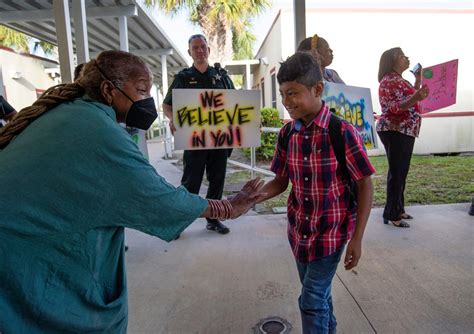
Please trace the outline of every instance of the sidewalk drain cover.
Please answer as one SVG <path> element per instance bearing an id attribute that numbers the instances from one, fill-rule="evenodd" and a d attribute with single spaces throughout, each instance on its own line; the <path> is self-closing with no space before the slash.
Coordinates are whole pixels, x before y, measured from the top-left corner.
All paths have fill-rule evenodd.
<path id="1" fill-rule="evenodd" d="M 261 320 L 254 328 L 254 334 L 283 334 L 290 333 L 292 327 L 287 321 L 281 318 L 277 317 L 270 317 Z"/>

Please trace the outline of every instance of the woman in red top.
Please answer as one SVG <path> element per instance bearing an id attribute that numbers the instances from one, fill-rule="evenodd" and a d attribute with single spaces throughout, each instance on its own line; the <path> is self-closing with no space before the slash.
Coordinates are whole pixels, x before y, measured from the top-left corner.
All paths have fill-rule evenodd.
<path id="1" fill-rule="evenodd" d="M 379 90 L 379 98 L 382 110 L 382 114 L 378 121 L 376 129 L 386 151 L 389 167 L 387 178 L 387 193 L 386 204 L 383 215 L 385 225 L 390 222 L 396 227 L 411 227 L 404 219 L 414 218 L 404 212 L 404 189 L 414 145 L 415 137 L 418 137 L 421 123 L 420 102 L 428 96 L 429 91 L 427 86 L 421 87 L 421 67 L 415 74 L 416 80 L 414 86 L 402 78 L 402 73 L 409 68 L 410 63 L 408 58 L 399 47 L 387 50 L 383 53 L 380 60 L 378 79 L 380 83 Z"/>

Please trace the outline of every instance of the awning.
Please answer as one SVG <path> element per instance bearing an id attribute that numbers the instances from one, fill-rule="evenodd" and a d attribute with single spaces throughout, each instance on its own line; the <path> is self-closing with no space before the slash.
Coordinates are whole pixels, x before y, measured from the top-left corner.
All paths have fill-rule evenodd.
<path id="1" fill-rule="evenodd" d="M 75 52 L 78 60 L 83 59 L 88 54 L 83 50 L 88 44 L 88 53 L 91 59 L 102 50 L 118 49 L 126 50 L 145 59 L 155 75 L 155 81 L 161 81 L 160 86 L 167 88 L 167 75 L 162 79 L 162 73 L 173 74 L 188 65 L 186 60 L 175 45 L 151 15 L 149 10 L 136 0 L 48 0 L 5 0 L 0 2 L 0 23 L 38 39 L 58 46 L 60 55 L 61 70 L 63 81 L 67 81 L 68 74 L 72 65 L 63 68 L 64 63 L 72 64 L 73 55 L 67 55 L 68 44 L 73 45 L 69 48 Z M 81 5 L 85 12 L 81 12 Z"/>

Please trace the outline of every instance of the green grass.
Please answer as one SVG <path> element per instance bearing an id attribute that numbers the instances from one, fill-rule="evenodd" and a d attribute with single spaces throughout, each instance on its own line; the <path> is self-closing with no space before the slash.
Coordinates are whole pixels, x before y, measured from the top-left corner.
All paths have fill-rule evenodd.
<path id="1" fill-rule="evenodd" d="M 468 202 L 471 201 L 471 197 L 474 193 L 474 156 L 413 156 L 411 162 L 405 190 L 405 205 L 424 204 L 442 204 Z M 377 171 L 373 179 L 375 188 L 374 201 L 374 206 L 383 206 L 385 199 L 386 177 L 388 166 L 385 156 L 379 157 L 371 157 L 370 159 Z"/>
<path id="2" fill-rule="evenodd" d="M 405 194 L 405 205 L 447 204 L 452 203 L 470 202 L 474 192 L 474 156 L 413 156 L 412 159 L 406 185 Z M 385 156 L 380 156 L 376 157 L 369 157 L 376 170 L 376 174 L 373 176 L 374 190 L 374 207 L 383 206 L 385 202 L 386 186 L 386 178 L 388 167 L 387 161 Z M 251 175 L 249 171 L 238 171 L 233 173 L 229 173 L 226 178 L 226 184 L 239 183 L 249 180 Z M 287 191 L 280 195 L 264 203 L 265 208 L 280 207 L 286 206 L 286 202 L 291 184 Z M 266 176 L 260 175 L 263 179 Z"/>

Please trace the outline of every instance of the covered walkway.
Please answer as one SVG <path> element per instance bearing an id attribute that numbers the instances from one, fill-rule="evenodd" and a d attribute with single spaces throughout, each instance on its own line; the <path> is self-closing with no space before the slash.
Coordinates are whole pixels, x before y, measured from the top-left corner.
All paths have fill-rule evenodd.
<path id="1" fill-rule="evenodd" d="M 0 1 L 0 23 L 13 29 L 20 31 L 38 39 L 58 46 L 62 82 L 71 82 L 75 56 L 78 64 L 85 62 L 104 50 L 117 49 L 130 52 L 144 58 L 154 73 L 156 83 L 161 87 L 168 88 L 168 76 L 177 72 L 188 64 L 186 60 L 161 26 L 155 20 L 148 9 L 139 1 L 131 0 L 76 0 L 72 1 L 64 0 L 32 1 L 21 0 L 17 1 Z"/>

